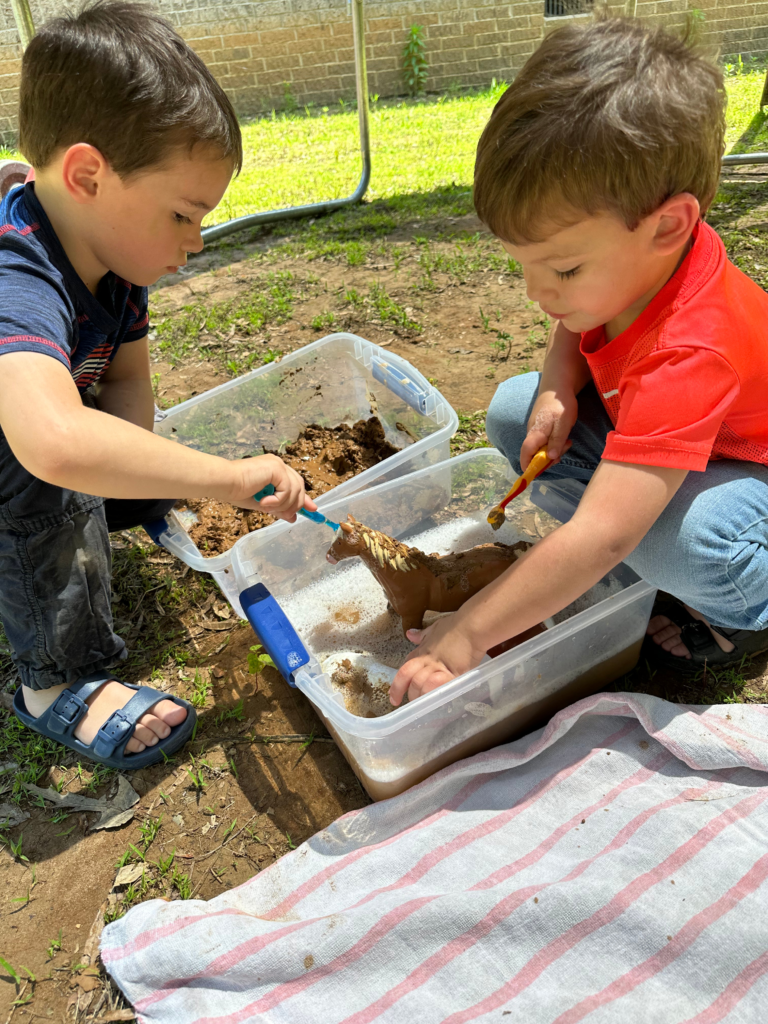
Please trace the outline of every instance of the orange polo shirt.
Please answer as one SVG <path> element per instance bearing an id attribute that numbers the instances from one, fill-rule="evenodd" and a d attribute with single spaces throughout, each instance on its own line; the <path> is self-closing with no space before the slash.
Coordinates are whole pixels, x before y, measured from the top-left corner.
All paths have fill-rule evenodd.
<path id="1" fill-rule="evenodd" d="M 729 261 L 722 242 L 712 227 L 700 222 L 693 233 L 693 245 L 681 266 L 630 327 L 608 343 L 603 326 L 582 334 L 581 347 L 601 399 L 615 427 L 608 435 L 602 458 L 623 462 L 704 471 L 710 459 L 735 459 L 768 465 L 768 294 Z"/>

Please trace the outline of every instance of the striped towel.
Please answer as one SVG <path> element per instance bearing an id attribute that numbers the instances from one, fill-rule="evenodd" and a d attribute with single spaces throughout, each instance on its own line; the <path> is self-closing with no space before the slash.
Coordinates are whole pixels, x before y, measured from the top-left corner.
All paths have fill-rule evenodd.
<path id="1" fill-rule="evenodd" d="M 510 1020 L 510 1024 L 705 1024 L 768 1021 L 768 709 L 758 705 L 682 706 L 638 694 L 598 694 L 563 710 L 540 732 L 451 766 L 400 797 L 348 814 L 248 882 L 210 901 L 146 902 L 104 929 L 102 960 L 143 1021 L 170 1024 L 458 1024 Z"/>

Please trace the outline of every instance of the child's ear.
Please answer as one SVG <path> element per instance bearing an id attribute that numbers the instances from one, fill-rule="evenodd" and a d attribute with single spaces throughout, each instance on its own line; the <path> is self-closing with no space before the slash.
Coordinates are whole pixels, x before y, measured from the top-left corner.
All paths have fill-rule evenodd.
<path id="1" fill-rule="evenodd" d="M 63 184 L 72 198 L 78 203 L 89 204 L 95 200 L 105 175 L 111 171 L 110 165 L 98 149 L 90 144 L 79 143 L 69 147 L 63 155 L 61 168 Z"/>
<path id="2" fill-rule="evenodd" d="M 656 227 L 653 239 L 653 247 L 659 255 L 667 255 L 675 252 L 687 243 L 700 217 L 700 206 L 696 197 L 689 193 L 680 193 L 665 201 L 654 213 Z"/>

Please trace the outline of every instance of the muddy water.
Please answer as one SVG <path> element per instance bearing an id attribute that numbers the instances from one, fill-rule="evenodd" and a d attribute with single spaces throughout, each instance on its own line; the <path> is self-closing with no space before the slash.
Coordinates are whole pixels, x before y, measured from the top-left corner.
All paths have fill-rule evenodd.
<path id="1" fill-rule="evenodd" d="M 597 665 L 550 695 L 515 711 L 506 718 L 466 739 L 420 766 L 395 779 L 383 782 L 369 776 L 348 749 L 331 722 L 318 712 L 368 794 L 376 801 L 396 796 L 452 763 L 518 738 L 542 726 L 556 713 L 574 702 L 598 692 L 611 682 L 634 668 L 638 661 L 643 638 Z"/>

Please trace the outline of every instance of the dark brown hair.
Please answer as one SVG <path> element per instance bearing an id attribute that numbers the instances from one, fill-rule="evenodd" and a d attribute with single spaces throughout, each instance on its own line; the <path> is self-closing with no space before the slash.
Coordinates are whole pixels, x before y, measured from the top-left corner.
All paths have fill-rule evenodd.
<path id="1" fill-rule="evenodd" d="M 174 149 L 191 149 L 197 144 L 214 146 L 239 170 L 243 161 L 240 128 L 230 101 L 205 65 L 169 24 L 142 4 L 117 0 L 100 0 L 75 13 L 48 21 L 31 41 L 23 56 L 20 92 L 19 147 L 35 168 L 45 167 L 59 149 L 84 141 L 98 149 L 121 178 L 162 163 Z"/>
<path id="2" fill-rule="evenodd" d="M 568 207 L 590 215 L 604 210 L 620 216 L 631 230 L 670 197 L 687 191 L 697 197 L 704 212 L 715 196 L 724 146 L 725 94 L 720 69 L 695 51 L 685 39 L 629 19 L 606 19 L 584 26 L 568 25 L 548 35 L 497 104 L 478 144 L 473 197 L 478 215 L 498 237 L 510 242 L 540 241 L 543 222 L 567 215 Z"/>

